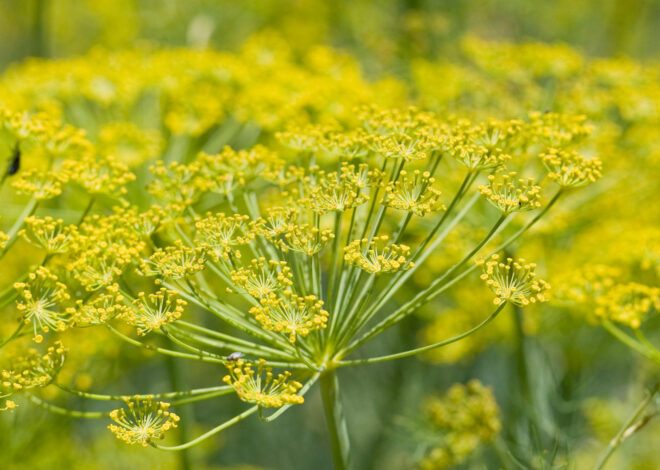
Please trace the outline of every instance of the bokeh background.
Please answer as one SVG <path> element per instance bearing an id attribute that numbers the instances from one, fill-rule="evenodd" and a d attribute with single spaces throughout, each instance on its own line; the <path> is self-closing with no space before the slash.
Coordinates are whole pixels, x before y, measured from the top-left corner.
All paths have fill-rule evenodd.
<path id="1" fill-rule="evenodd" d="M 316 45 L 330 46 L 353 56 L 366 81 L 392 80 L 404 98 L 432 109 L 453 110 L 471 115 L 515 118 L 533 109 L 584 112 L 597 127 L 594 150 L 605 161 L 607 176 L 602 184 L 561 211 L 519 250 L 539 260 L 554 281 L 589 263 L 613 264 L 635 281 L 658 286 L 659 183 L 660 97 L 658 86 L 660 0 L 488 0 L 478 1 L 388 0 L 243 0 L 0 0 L 0 71 L 31 57 L 71 58 L 97 48 L 114 51 L 137 47 L 184 47 L 239 51 L 245 42 L 259 32 L 269 34 L 288 44 L 295 60 Z M 645 386 L 659 376 L 657 368 L 611 338 L 583 313 L 556 302 L 528 313 L 514 312 L 471 340 L 421 360 L 413 359 L 345 372 L 342 378 L 359 470 L 412 468 L 418 446 L 409 430 L 426 395 L 444 392 L 452 383 L 477 378 L 493 387 L 502 413 L 502 441 L 520 468 L 588 468 L 635 405 Z M 125 446 L 104 430 L 103 423 L 70 420 L 27 406 L 0 416 L 0 469 L 166 469 L 331 468 L 318 397 L 311 393 L 307 405 L 293 410 L 273 424 L 248 421 L 184 456 Z M 85 364 L 83 373 L 71 378 L 80 388 L 102 386 L 117 392 L 146 385 L 155 389 L 170 388 L 173 364 L 109 343 L 95 363 Z M 432 305 L 374 346 L 374 350 L 396 350 L 447 336 L 471 318 L 449 322 L 435 314 L 453 307 L 477 311 L 489 298 L 472 295 L 469 284 L 451 298 Z M 659 469 L 660 419 L 622 447 L 610 469 Z M 224 403 L 195 410 L 200 430 L 232 412 Z M 216 372 L 202 369 L 181 372 L 189 381 Z M 491 468 L 487 448 L 478 464 L 465 463 L 464 468 Z M 452 245 L 460 247 L 469 234 L 458 234 Z"/>

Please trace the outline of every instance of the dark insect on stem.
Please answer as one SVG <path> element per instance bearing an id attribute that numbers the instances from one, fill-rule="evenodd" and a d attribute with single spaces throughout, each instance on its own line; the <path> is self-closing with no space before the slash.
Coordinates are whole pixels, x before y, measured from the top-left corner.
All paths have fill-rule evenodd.
<path id="1" fill-rule="evenodd" d="M 19 171 L 20 167 L 21 153 L 20 148 L 18 144 L 16 144 L 9 166 L 7 170 L 7 176 L 11 176 L 16 174 Z"/>

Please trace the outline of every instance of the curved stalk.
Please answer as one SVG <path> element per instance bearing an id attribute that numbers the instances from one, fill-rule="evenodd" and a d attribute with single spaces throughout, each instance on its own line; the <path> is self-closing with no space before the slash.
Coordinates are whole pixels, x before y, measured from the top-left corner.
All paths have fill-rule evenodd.
<path id="1" fill-rule="evenodd" d="M 492 314 L 483 321 L 471 329 L 463 333 L 448 339 L 429 345 L 398 353 L 365 359 L 339 362 L 338 367 L 366 364 L 376 363 L 408 357 L 415 355 L 456 342 L 469 336 L 485 326 L 496 318 L 506 304 L 506 302 L 502 302 Z"/>
<path id="2" fill-rule="evenodd" d="M 75 418 L 87 418 L 96 419 L 109 417 L 109 412 L 89 412 L 74 410 L 72 410 L 48 403 L 33 395 L 28 395 L 28 399 L 42 408 L 54 413 Z"/>
<path id="3" fill-rule="evenodd" d="M 241 421 L 250 415 L 258 411 L 258 406 L 255 405 L 242 413 L 227 421 L 217 426 L 209 431 L 186 443 L 175 446 L 162 446 L 152 443 L 152 446 L 160 450 L 173 451 L 178 451 L 190 448 L 229 427 Z"/>
<path id="4" fill-rule="evenodd" d="M 648 392 L 645 398 L 635 410 L 616 435 L 610 442 L 594 468 L 594 470 L 602 470 L 609 459 L 616 449 L 628 438 L 644 426 L 654 415 L 642 416 L 644 412 L 660 389 L 660 383 L 657 383 L 653 389 Z"/>

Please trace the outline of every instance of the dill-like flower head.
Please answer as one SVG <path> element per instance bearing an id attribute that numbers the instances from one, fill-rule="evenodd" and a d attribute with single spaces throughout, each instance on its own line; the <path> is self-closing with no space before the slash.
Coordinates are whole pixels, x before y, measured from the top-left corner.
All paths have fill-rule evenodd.
<path id="1" fill-rule="evenodd" d="M 357 166 L 344 163 L 339 172 L 326 172 L 322 170 L 315 171 L 304 180 L 304 196 L 300 202 L 305 206 L 319 214 L 336 211 L 341 212 L 361 205 L 369 200 L 369 195 L 363 191 L 372 175 L 366 164 Z"/>
<path id="2" fill-rule="evenodd" d="M 409 211 L 418 216 L 422 217 L 430 213 L 441 211 L 447 209 L 440 199 L 440 191 L 433 187 L 435 179 L 431 177 L 429 172 L 423 172 L 419 170 L 414 170 L 411 175 L 407 171 L 403 170 L 399 172 L 397 180 L 393 182 L 389 182 L 385 188 L 385 194 L 383 200 L 384 205 L 400 210 Z"/>
<path id="3" fill-rule="evenodd" d="M 43 266 L 29 274 L 27 281 L 14 283 L 14 287 L 18 292 L 20 299 L 16 301 L 17 309 L 23 314 L 23 321 L 27 324 L 32 323 L 36 342 L 41 342 L 42 336 L 36 331 L 48 332 L 52 330 L 61 331 L 65 329 L 69 320 L 65 305 L 70 296 L 66 285 L 58 281 L 58 277 Z"/>
<path id="4" fill-rule="evenodd" d="M 124 303 L 124 297 L 118 291 L 118 285 L 107 286 L 107 292 L 100 292 L 88 299 L 78 299 L 75 303 L 75 307 L 69 307 L 68 311 L 70 314 L 70 323 L 75 326 L 86 326 L 103 324 L 112 319 L 118 317 L 124 317 L 127 313 L 128 308 Z"/>
<path id="5" fill-rule="evenodd" d="M 170 404 L 163 402 L 155 401 L 151 396 L 136 396 L 125 400 L 125 406 L 110 412 L 110 418 L 117 424 L 111 424 L 107 427 L 119 439 L 128 444 L 139 444 L 146 447 L 153 442 L 164 438 L 165 432 L 176 427 L 180 419 L 178 415 L 169 411 Z"/>
<path id="6" fill-rule="evenodd" d="M 0 397 L 4 397 L 36 387 L 44 387 L 50 384 L 57 376 L 65 361 L 66 350 L 60 341 L 56 341 L 52 346 L 48 347 L 46 353 L 41 353 L 32 348 L 22 355 L 13 355 L 10 359 L 9 363 L 3 366 L 0 372 L 1 381 L 0 384 Z"/>
<path id="7" fill-rule="evenodd" d="M 66 252 L 77 230 L 77 226 L 64 226 L 63 220 L 60 219 L 56 220 L 50 217 L 39 218 L 34 216 L 31 216 L 25 219 L 26 228 L 20 231 L 19 235 L 23 236 L 29 243 L 44 249 L 50 254 Z"/>
<path id="8" fill-rule="evenodd" d="M 547 292 L 551 286 L 545 281 L 537 278 L 535 272 L 536 265 L 532 263 L 526 263 L 524 259 L 515 260 L 509 257 L 503 262 L 498 254 L 494 254 L 487 261 L 482 261 L 483 271 L 481 277 L 496 295 L 494 302 L 497 306 L 505 301 L 522 307 L 537 301 L 544 302 L 548 300 Z"/>
<path id="9" fill-rule="evenodd" d="M 219 213 L 214 215 L 208 214 L 203 218 L 197 219 L 195 223 L 195 241 L 197 246 L 203 248 L 209 257 L 217 262 L 221 259 L 228 259 L 232 257 L 241 258 L 239 247 L 248 244 L 254 239 L 255 235 L 250 229 L 247 223 L 249 219 L 249 216 L 239 215 L 227 216 L 223 213 Z"/>
<path id="10" fill-rule="evenodd" d="M 293 285 L 293 275 L 289 266 L 285 261 L 266 260 L 266 258 L 262 257 L 250 261 L 250 265 L 231 271 L 231 277 L 232 283 L 238 288 L 244 291 L 254 298 L 259 300 L 268 298 L 277 292 L 281 292 L 289 288 Z"/>
<path id="11" fill-rule="evenodd" d="M 350 265 L 354 265 L 367 272 L 376 275 L 410 269 L 414 267 L 414 263 L 409 261 L 410 253 L 410 248 L 405 245 L 390 244 L 388 236 L 385 235 L 376 237 L 372 240 L 367 239 L 355 240 L 349 243 L 344 249 L 344 260 Z"/>
<path id="12" fill-rule="evenodd" d="M 535 209 L 541 207 L 540 197 L 541 187 L 535 184 L 534 179 L 530 178 L 525 178 L 515 179 L 516 173 L 512 172 L 506 174 L 488 175 L 489 184 L 479 186 L 480 193 L 494 206 L 499 209 L 502 213 L 507 214 L 518 211 L 523 211 Z"/>
<path id="13" fill-rule="evenodd" d="M 35 198 L 38 202 L 54 198 L 58 196 L 62 193 L 62 185 L 68 181 L 67 173 L 59 172 L 44 171 L 36 169 L 29 169 L 17 175 L 17 180 L 12 182 L 12 185 L 19 193 L 28 194 Z"/>
<path id="14" fill-rule="evenodd" d="M 256 372 L 252 363 L 240 359 L 236 361 L 229 361 L 226 366 L 230 373 L 223 377 L 223 381 L 234 388 L 240 399 L 245 402 L 258 404 L 262 407 L 271 407 L 278 408 L 285 405 L 302 404 L 305 399 L 301 396 L 297 395 L 297 391 L 302 388 L 302 384 L 294 380 L 290 380 L 291 374 L 286 371 L 275 376 L 270 368 L 265 366 L 265 360 L 258 360 Z"/>
<path id="15" fill-rule="evenodd" d="M 425 407 L 426 416 L 434 433 L 442 435 L 442 444 L 433 448 L 430 452 L 420 463 L 421 470 L 429 470 L 449 468 L 462 462 L 480 445 L 484 443 L 492 442 L 500 432 L 501 426 L 498 407 L 491 389 L 477 380 L 472 380 L 466 385 L 454 384 L 443 397 L 434 397 L 428 400 Z"/>
<path id="16" fill-rule="evenodd" d="M 1 231 L 0 232 L 0 249 L 5 248 L 6 245 L 9 240 L 9 236 L 5 233 Z"/>
<path id="17" fill-rule="evenodd" d="M 322 229 L 306 224 L 294 225 L 291 230 L 287 231 L 280 239 L 275 241 L 276 245 L 280 247 L 283 251 L 291 251 L 305 254 L 311 256 L 322 251 L 329 242 L 335 238 L 334 233 L 329 229 Z"/>
<path id="18" fill-rule="evenodd" d="M 300 296 L 289 290 L 284 290 L 281 295 L 271 294 L 259 301 L 261 305 L 252 307 L 249 311 L 265 329 L 287 334 L 291 343 L 295 342 L 298 336 L 304 337 L 312 331 L 326 328 L 329 313 L 323 309 L 324 302 L 313 295 Z"/>
<path id="19" fill-rule="evenodd" d="M 147 295 L 143 292 L 138 293 L 132 307 L 122 311 L 121 316 L 126 322 L 137 327 L 137 331 L 138 335 L 144 335 L 154 329 L 158 329 L 167 324 L 175 321 L 180 318 L 187 303 L 182 299 L 177 298 L 178 292 L 170 289 L 162 288 L 158 291 Z"/>
<path id="20" fill-rule="evenodd" d="M 146 276 L 161 276 L 172 279 L 181 279 L 189 276 L 204 269 L 206 260 L 203 248 L 192 248 L 185 246 L 181 240 L 176 240 L 174 246 L 170 246 L 156 250 L 149 258 L 141 260 L 140 265 L 140 273 Z"/>
<path id="21" fill-rule="evenodd" d="M 548 177 L 563 187 L 577 187 L 586 185 L 594 182 L 602 177 L 602 162 L 598 159 L 587 159 L 573 150 L 559 150 L 551 148 L 548 152 L 540 155 L 540 157 L 548 170 Z"/>
<path id="22" fill-rule="evenodd" d="M 102 194 L 117 197 L 126 194 L 127 190 L 124 186 L 131 181 L 135 180 L 135 175 L 129 171 L 127 166 L 121 163 L 111 156 L 97 157 L 88 156 L 78 160 L 68 160 L 64 162 L 64 169 L 68 174 L 71 180 L 76 182 L 91 194 Z"/>
<path id="23" fill-rule="evenodd" d="M 595 312 L 596 317 L 607 319 L 628 325 L 632 328 L 639 328 L 649 313 L 653 311 L 660 311 L 660 288 L 648 286 L 633 282 L 621 284 L 615 284 L 610 288 L 606 289 L 602 294 L 596 297 L 595 301 L 596 305 Z"/>

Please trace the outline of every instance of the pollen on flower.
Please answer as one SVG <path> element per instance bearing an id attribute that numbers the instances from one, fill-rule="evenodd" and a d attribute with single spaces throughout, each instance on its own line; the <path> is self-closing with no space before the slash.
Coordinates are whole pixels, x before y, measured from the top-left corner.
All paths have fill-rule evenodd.
<path id="1" fill-rule="evenodd" d="M 483 270 L 481 277 L 496 295 L 494 302 L 497 306 L 505 301 L 523 307 L 531 303 L 548 301 L 547 292 L 551 286 L 545 281 L 537 278 L 535 273 L 536 263 L 526 263 L 524 259 L 515 260 L 511 258 L 501 260 L 499 255 L 495 254 L 485 261 L 481 262 Z"/>
<path id="2" fill-rule="evenodd" d="M 410 248 L 405 245 L 390 244 L 388 235 L 374 238 L 371 242 L 367 239 L 355 240 L 349 243 L 344 249 L 344 260 L 350 265 L 354 265 L 367 272 L 375 275 L 410 269 L 414 267 L 414 263 L 410 261 Z"/>
<path id="3" fill-rule="evenodd" d="M 110 418 L 117 424 L 111 424 L 107 427 L 119 439 L 128 444 L 139 444 L 145 447 L 158 440 L 163 439 L 166 432 L 175 427 L 180 420 L 179 416 L 169 410 L 170 404 L 154 400 L 152 396 L 146 395 L 125 399 L 125 406 L 110 412 Z"/>
<path id="4" fill-rule="evenodd" d="M 507 174 L 488 175 L 489 184 L 478 187 L 480 192 L 489 202 L 503 213 L 508 214 L 518 211 L 524 211 L 536 209 L 541 207 L 540 197 L 541 187 L 535 184 L 534 179 L 530 178 L 522 178 L 516 179 L 516 172 L 511 172 Z"/>
<path id="5" fill-rule="evenodd" d="M 303 387 L 301 383 L 291 379 L 291 373 L 287 371 L 274 375 L 271 368 L 267 367 L 264 360 L 259 360 L 256 366 L 256 372 L 253 364 L 242 359 L 227 363 L 229 374 L 223 377 L 223 381 L 234 388 L 240 399 L 245 402 L 257 404 L 262 407 L 272 407 L 277 408 L 287 405 L 303 404 L 304 398 L 296 393 Z"/>

